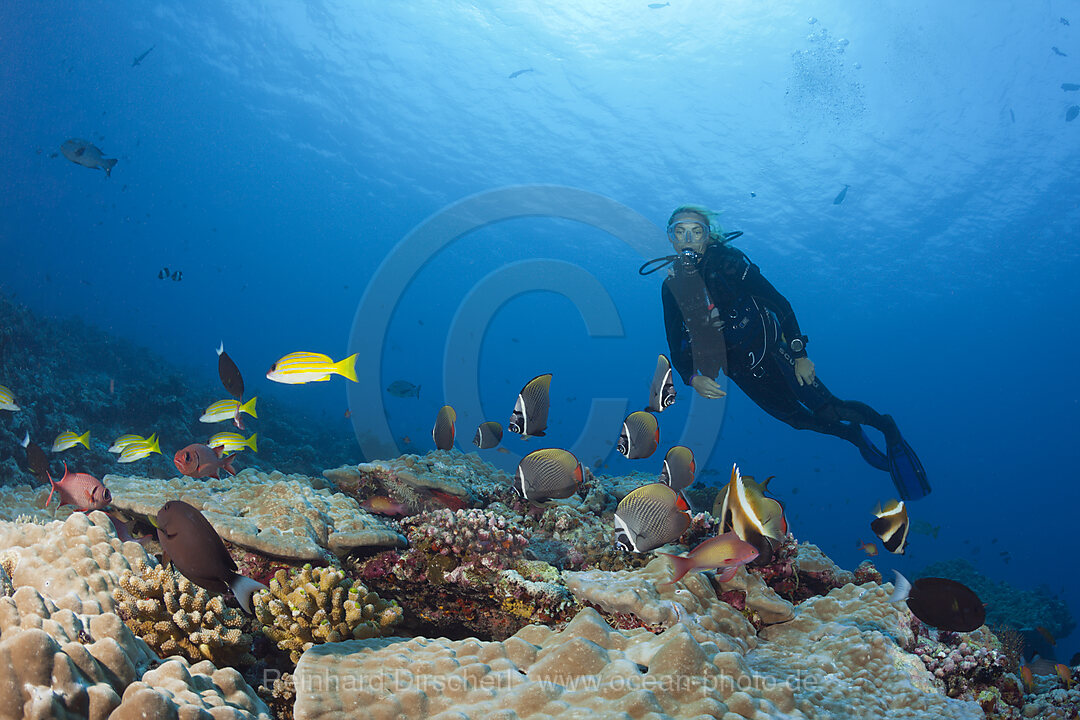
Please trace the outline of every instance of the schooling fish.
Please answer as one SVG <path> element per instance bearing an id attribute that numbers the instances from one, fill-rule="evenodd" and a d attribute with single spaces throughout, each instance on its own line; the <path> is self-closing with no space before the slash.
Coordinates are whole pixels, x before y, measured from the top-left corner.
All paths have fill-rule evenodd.
<path id="1" fill-rule="evenodd" d="M 143 459 L 154 453 L 162 454 L 156 433 L 149 440 L 132 443 L 125 446 L 122 450 L 118 459 L 119 463 L 128 463 Z"/>
<path id="2" fill-rule="evenodd" d="M 447 451 L 451 450 L 454 446 L 456 414 L 455 410 L 449 405 L 444 405 L 438 412 L 435 423 L 432 430 L 432 437 L 437 449 Z"/>
<path id="3" fill-rule="evenodd" d="M 649 457 L 653 454 L 659 445 L 659 427 L 655 416 L 651 413 L 644 411 L 636 411 L 627 416 L 624 421 L 617 447 L 618 451 L 629 459 L 637 459 Z"/>
<path id="4" fill-rule="evenodd" d="M 834 205 L 838 205 L 842 203 L 846 197 L 847 192 L 850 186 L 845 184 L 843 188 L 839 193 L 834 199 L 833 202 Z"/>
<path id="5" fill-rule="evenodd" d="M 239 413 L 245 413 L 257 419 L 256 407 L 257 396 L 242 404 L 238 400 L 228 399 L 218 401 L 209 406 L 200 417 L 199 421 L 205 423 L 215 423 L 233 419 Z"/>
<path id="6" fill-rule="evenodd" d="M 0 384 L 0 410 L 5 410 L 15 412 L 20 410 L 19 406 L 16 405 L 14 401 L 12 392 L 6 387 Z"/>
<path id="7" fill-rule="evenodd" d="M 647 552 L 677 540 L 690 525 L 690 516 L 677 508 L 678 495 L 672 489 L 661 483 L 652 483 L 637 488 L 623 498 L 618 505 L 614 517 L 616 532 L 616 542 L 625 550 L 640 553 Z"/>
<path id="8" fill-rule="evenodd" d="M 545 436 L 550 405 L 549 395 L 552 373 L 536 376 L 524 386 L 518 396 L 508 426 L 510 431 L 521 435 L 523 439 Z"/>
<path id="9" fill-rule="evenodd" d="M 176 452 L 174 456 L 174 464 L 182 474 L 193 478 L 212 477 L 220 479 L 220 471 L 224 470 L 231 475 L 236 475 L 236 470 L 231 466 L 236 454 L 231 454 L 223 457 L 221 448 L 213 449 L 203 444 L 192 444 Z"/>
<path id="10" fill-rule="evenodd" d="M 1070 122 L 1077 118 L 1078 115 L 1080 115 L 1080 106 L 1075 105 L 1068 108 L 1066 112 L 1065 117 L 1066 122 Z"/>
<path id="11" fill-rule="evenodd" d="M 490 449 L 496 447 L 501 441 L 503 434 L 502 425 L 492 420 L 479 425 L 472 442 L 480 449 Z"/>
<path id="12" fill-rule="evenodd" d="M 327 355 L 312 352 L 298 351 L 285 356 L 272 365 L 266 376 L 270 380 L 286 384 L 302 384 L 315 381 L 328 381 L 332 375 L 337 374 L 356 383 L 355 362 L 357 354 L 352 355 L 336 363 Z"/>
<path id="13" fill-rule="evenodd" d="M 402 398 L 413 397 L 418 399 L 420 392 L 420 385 L 416 385 L 404 380 L 396 380 L 387 387 L 387 392 L 394 397 Z"/>
<path id="14" fill-rule="evenodd" d="M 696 465 L 693 452 L 689 448 L 678 445 L 671 448 L 666 454 L 660 476 L 660 481 L 670 487 L 678 493 L 679 497 L 678 507 L 682 510 L 690 510 L 691 506 L 687 497 L 683 491 L 693 483 L 695 478 Z"/>
<path id="15" fill-rule="evenodd" d="M 232 432 L 220 432 L 211 437 L 207 444 L 211 449 L 221 447 L 224 452 L 232 452 L 241 450 L 245 448 L 249 449 L 253 452 L 257 452 L 257 433 L 252 433 L 251 436 L 245 439 L 242 435 Z"/>
<path id="16" fill-rule="evenodd" d="M 136 67 L 152 52 L 156 45 L 153 46 L 134 58 L 132 65 L 132 67 Z"/>
<path id="17" fill-rule="evenodd" d="M 57 436 L 51 448 L 51 452 L 60 452 L 71 448 L 78 444 L 81 444 L 88 449 L 89 431 L 79 435 L 70 431 L 66 431 Z"/>
<path id="18" fill-rule="evenodd" d="M 905 554 L 910 525 L 906 507 L 903 501 L 890 500 L 883 508 L 880 504 L 874 510 L 875 519 L 870 524 L 872 530 L 881 540 L 886 550 L 895 554 Z"/>
<path id="19" fill-rule="evenodd" d="M 91 169 L 100 169 L 105 171 L 107 177 L 111 177 L 111 170 L 117 164 L 117 159 L 104 158 L 101 150 L 87 140 L 72 138 L 64 142 L 61 146 L 61 151 L 66 158 L 75 163 Z"/>
<path id="20" fill-rule="evenodd" d="M 51 482 L 48 459 L 39 446 L 31 442 L 28 430 L 20 444 L 26 449 L 28 466 L 32 474 L 42 483 Z"/>
<path id="21" fill-rule="evenodd" d="M 945 631 L 958 632 L 971 632 L 985 623 L 985 608 L 981 600 L 971 589 L 959 582 L 945 578 L 929 577 L 921 578 L 911 583 L 898 571 L 894 571 L 896 578 L 894 591 L 888 600 L 894 603 L 904 601 L 915 616 L 924 623 Z"/>
<path id="22" fill-rule="evenodd" d="M 660 413 L 675 402 L 676 390 L 673 382 L 672 369 L 670 362 L 666 356 L 662 354 L 658 356 L 657 364 L 650 387 L 650 400 L 645 410 Z"/>
<path id="23" fill-rule="evenodd" d="M 1035 689 L 1034 679 L 1031 667 L 1025 664 L 1020 666 L 1020 676 L 1026 693 L 1033 693 Z"/>
<path id="24" fill-rule="evenodd" d="M 755 560 L 758 556 L 758 551 L 751 545 L 740 539 L 732 531 L 722 535 L 711 538 L 699 544 L 686 557 L 663 553 L 658 553 L 671 559 L 675 575 L 666 583 L 662 583 L 659 587 L 673 584 L 684 577 L 689 572 L 702 569 L 716 569 L 721 571 L 716 577 L 717 582 L 728 582 L 733 578 L 739 567 Z"/>
<path id="25" fill-rule="evenodd" d="M 220 537 L 200 511 L 183 501 L 174 500 L 168 502 L 158 511 L 155 522 L 158 539 L 166 557 L 178 571 L 193 583 L 207 590 L 219 592 L 231 591 L 245 612 L 251 613 L 251 597 L 257 591 L 267 589 L 264 585 L 237 573 L 236 563 L 229 554 Z"/>
<path id="26" fill-rule="evenodd" d="M 224 349 L 222 341 L 217 349 L 219 377 L 225 389 L 235 400 L 240 401 L 244 393 L 244 382 L 239 369 L 229 355 Z"/>
<path id="27" fill-rule="evenodd" d="M 759 484 L 750 476 L 742 476 L 737 465 L 733 465 L 730 481 L 726 488 L 719 493 L 714 504 L 714 513 L 720 520 L 723 531 L 732 530 L 742 539 L 752 544 L 759 551 L 761 563 L 767 564 L 772 557 L 773 543 L 779 543 L 787 535 L 788 527 L 782 503 L 764 495 L 771 477 Z"/>
<path id="28" fill-rule="evenodd" d="M 576 493 L 583 479 L 583 472 L 580 462 L 571 452 L 557 448 L 548 448 L 535 451 L 525 456 L 519 463 L 515 477 L 514 488 L 523 499 L 539 503 L 554 499 L 561 499 L 570 497 Z"/>
<path id="29" fill-rule="evenodd" d="M 98 478 L 85 473 L 69 473 L 65 462 L 65 470 L 63 478 L 59 481 L 55 481 L 50 476 L 51 490 L 45 507 L 49 506 L 54 493 L 58 493 L 59 497 L 58 506 L 71 505 L 80 511 L 100 510 L 111 503 L 111 494 Z"/>
<path id="30" fill-rule="evenodd" d="M 169 269 L 166 267 L 164 267 L 159 271 L 158 276 L 159 279 L 167 279 L 170 275 Z"/>

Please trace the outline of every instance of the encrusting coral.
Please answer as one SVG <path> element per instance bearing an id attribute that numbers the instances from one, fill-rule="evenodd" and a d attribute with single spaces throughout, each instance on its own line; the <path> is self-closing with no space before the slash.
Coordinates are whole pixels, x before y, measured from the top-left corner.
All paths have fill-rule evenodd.
<path id="1" fill-rule="evenodd" d="M 354 639 L 366 639 L 389 634 L 403 617 L 402 608 L 394 602 L 388 602 L 349 579 L 339 569 L 331 567 L 314 568 L 308 564 L 297 572 L 278 571 L 270 582 L 270 589 L 253 596 L 254 613 L 264 626 L 263 631 L 281 650 L 289 652 L 292 662 L 296 663 L 303 652 L 317 644 Z"/>
<path id="2" fill-rule="evenodd" d="M 162 658 L 179 655 L 194 663 L 209 660 L 219 667 L 252 665 L 255 660 L 251 653 L 252 637 L 242 630 L 244 618 L 240 611 L 227 607 L 221 597 L 195 585 L 171 568 L 137 563 L 134 571 L 125 572 L 120 579 L 120 587 L 113 591 L 118 614 L 135 634 L 146 642 Z"/>

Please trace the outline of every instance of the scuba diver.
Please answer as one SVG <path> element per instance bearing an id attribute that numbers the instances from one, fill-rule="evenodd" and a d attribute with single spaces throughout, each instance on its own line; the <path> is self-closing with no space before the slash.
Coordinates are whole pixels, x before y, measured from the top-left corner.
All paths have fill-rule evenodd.
<path id="1" fill-rule="evenodd" d="M 715 380 L 721 371 L 764 411 L 796 429 L 807 429 L 840 437 L 854 444 L 871 467 L 890 473 L 902 500 L 916 500 L 930 493 L 925 470 L 889 415 L 882 415 L 862 402 L 837 399 L 816 376 L 815 368 L 806 351 L 808 339 L 802 334 L 791 306 L 744 253 L 728 244 L 742 232 L 723 233 L 713 212 L 699 206 L 681 206 L 670 216 L 667 234 L 677 254 L 645 263 L 639 271 L 644 276 L 672 263 L 662 287 L 664 317 L 672 364 L 685 382 L 704 398 L 718 398 L 726 394 Z M 867 438 L 863 425 L 874 427 L 884 435 L 887 450 L 883 452 Z"/>

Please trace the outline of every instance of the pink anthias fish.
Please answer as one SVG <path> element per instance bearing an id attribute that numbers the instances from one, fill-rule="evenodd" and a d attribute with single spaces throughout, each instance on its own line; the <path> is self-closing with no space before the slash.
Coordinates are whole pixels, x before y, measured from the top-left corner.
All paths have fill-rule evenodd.
<path id="1" fill-rule="evenodd" d="M 722 535 L 711 538 L 699 544 L 686 557 L 660 553 L 670 558 L 674 566 L 675 575 L 669 582 L 661 584 L 659 587 L 673 584 L 692 571 L 703 569 L 717 569 L 721 571 L 715 578 L 720 582 L 731 581 L 739 567 L 755 560 L 758 556 L 758 550 L 751 544 L 742 540 L 732 531 Z"/>
<path id="2" fill-rule="evenodd" d="M 70 473 L 65 463 L 65 472 L 63 478 L 59 481 L 54 480 L 50 474 L 49 479 L 52 486 L 46 507 L 50 504 L 54 493 L 59 493 L 59 501 L 58 506 L 73 505 L 77 510 L 86 512 L 103 509 L 111 503 L 111 493 L 98 478 L 86 473 Z"/>

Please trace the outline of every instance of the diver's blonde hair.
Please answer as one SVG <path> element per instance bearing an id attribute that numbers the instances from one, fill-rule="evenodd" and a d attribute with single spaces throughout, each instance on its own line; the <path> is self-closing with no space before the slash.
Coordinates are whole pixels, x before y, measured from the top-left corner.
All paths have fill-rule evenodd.
<path id="1" fill-rule="evenodd" d="M 701 205 L 686 204 L 682 205 L 675 209 L 669 218 L 668 225 L 672 223 L 679 214 L 692 213 L 702 216 L 706 220 L 709 225 L 710 231 L 710 241 L 713 242 L 725 243 L 725 235 L 719 222 L 719 213 L 713 211 Z"/>

